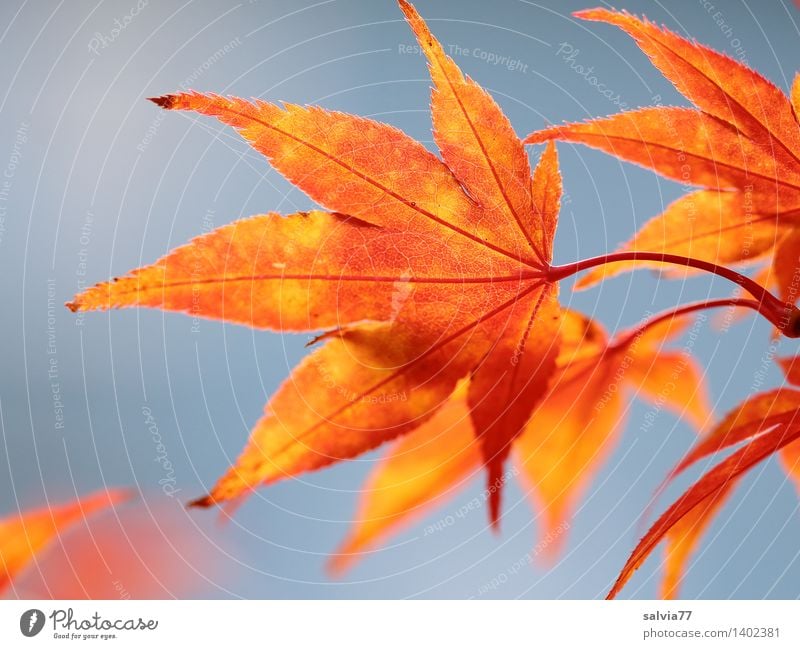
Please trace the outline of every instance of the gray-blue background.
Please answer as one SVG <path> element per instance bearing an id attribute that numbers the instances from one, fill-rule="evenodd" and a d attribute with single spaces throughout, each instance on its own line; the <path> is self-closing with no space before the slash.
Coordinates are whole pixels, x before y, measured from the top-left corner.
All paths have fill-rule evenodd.
<path id="1" fill-rule="evenodd" d="M 305 209 L 311 204 L 232 133 L 211 120 L 161 112 L 142 98 L 184 88 L 327 106 L 387 121 L 431 146 L 428 79 L 423 58 L 403 52 L 413 39 L 393 1 L 151 2 L 136 12 L 136 1 L 12 2 L 0 3 L 0 171 L 10 183 L 0 200 L 2 453 L 9 459 L 0 463 L 0 512 L 61 500 L 104 485 L 136 484 L 150 504 L 169 498 L 158 487 L 165 474 L 142 410 L 152 410 L 183 500 L 203 493 L 240 450 L 266 399 L 302 355 L 305 340 L 203 321 L 195 333 L 188 317 L 135 310 L 77 318 L 60 306 L 86 281 L 100 281 L 151 261 L 201 231 L 253 213 Z M 536 521 L 517 486 L 508 491 L 502 536 L 489 534 L 483 512 L 473 513 L 436 534 L 422 535 L 424 524 L 403 534 L 339 582 L 328 580 L 322 565 L 345 531 L 359 487 L 375 456 L 263 490 L 243 507 L 232 525 L 216 526 L 213 512 L 170 510 L 210 539 L 209 576 L 192 595 L 278 598 L 409 597 L 593 598 L 603 594 L 637 539 L 636 520 L 663 473 L 693 439 L 693 431 L 663 413 L 648 434 L 638 432 L 648 406 L 634 405 L 623 443 L 594 482 L 572 525 L 566 555 L 550 570 L 535 566 L 513 569 L 535 545 Z M 417 6 L 442 42 L 470 52 L 452 51 L 461 67 L 493 93 L 521 135 L 551 122 L 610 114 L 625 105 L 686 104 L 630 41 L 615 28 L 573 20 L 569 13 L 597 0 L 559 2 L 420 0 Z M 772 460 L 746 478 L 734 503 L 725 509 L 687 578 L 685 594 L 691 597 L 795 597 L 800 593 L 799 526 L 796 492 Z M 564 262 L 610 250 L 681 192 L 680 187 L 593 151 L 561 145 L 560 149 L 567 197 L 557 238 L 556 262 Z M 800 64 L 797 9 L 789 2 L 696 1 L 662 3 L 622 0 L 619 5 L 740 56 L 785 89 Z M 680 301 L 731 291 L 722 281 L 662 282 L 642 271 L 581 294 L 562 291 L 564 301 L 593 314 L 613 330 Z M 750 318 L 723 334 L 706 327 L 697 344 L 718 412 L 723 412 L 749 392 L 768 347 L 768 326 Z M 658 554 L 636 575 L 625 595 L 654 597 Z M 610 100 L 582 76 L 577 66 L 594 67 L 593 73 L 615 96 Z M 428 523 L 456 510 L 482 488 L 477 483 Z M 475 55 L 475 49 L 519 61 L 509 69 Z M 52 396 L 56 382 L 63 402 L 64 428 L 58 427 Z M 580 51 L 566 61 L 561 43 Z M 794 351 L 792 343 L 782 343 L 779 353 Z M 114 35 L 115 19 L 127 25 Z M 55 358 L 57 378 L 47 373 Z M 781 381 L 773 368 L 768 381 Z"/>

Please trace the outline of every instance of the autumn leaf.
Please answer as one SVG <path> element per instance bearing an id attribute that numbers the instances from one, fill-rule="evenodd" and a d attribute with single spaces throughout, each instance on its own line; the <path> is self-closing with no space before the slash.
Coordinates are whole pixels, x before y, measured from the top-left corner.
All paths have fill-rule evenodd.
<path id="1" fill-rule="evenodd" d="M 667 559 L 667 594 L 673 594 L 682 570 L 681 566 L 697 539 L 691 537 L 700 533 L 707 527 L 709 517 L 718 511 L 720 502 L 734 486 L 739 477 L 763 460 L 794 443 L 800 438 L 800 392 L 797 396 L 794 410 L 784 412 L 774 423 L 729 456 L 704 475 L 693 485 L 658 519 L 641 540 L 626 563 L 607 597 L 614 598 L 628 581 L 635 570 L 640 567 L 656 546 L 679 525 L 688 525 L 689 535 L 679 528 L 671 542 Z M 756 412 L 761 412 L 761 403 L 755 407 Z M 694 520 L 687 521 L 687 516 L 694 516 Z M 733 429 L 733 434 L 738 436 L 737 430 Z M 680 547 L 683 542 L 689 547 Z"/>
<path id="2" fill-rule="evenodd" d="M 12 581 L 33 561 L 37 561 L 39 556 L 54 539 L 67 532 L 81 521 L 107 508 L 124 502 L 130 498 L 130 493 L 122 490 L 102 490 L 66 504 L 49 505 L 38 509 L 24 511 L 4 518 L 0 522 L 0 592 L 9 587 Z"/>
<path id="3" fill-rule="evenodd" d="M 783 448 L 779 455 L 780 463 L 787 475 L 794 481 L 796 488 L 800 494 L 800 442 L 789 445 Z M 781 368 L 788 382 L 794 386 L 800 386 L 800 357 L 793 357 L 779 358 L 775 360 Z"/>
<path id="4" fill-rule="evenodd" d="M 686 351 L 662 350 L 663 342 L 683 331 L 689 321 L 684 318 L 666 322 L 641 332 L 625 335 L 606 345 L 593 356 L 566 365 L 556 378 L 544 402 L 535 412 L 515 447 L 516 457 L 535 508 L 543 513 L 539 545 L 543 559 L 552 559 L 558 554 L 566 538 L 567 524 L 579 498 L 615 447 L 623 430 L 628 407 L 625 393 L 630 392 L 660 408 L 665 407 L 699 428 L 711 418 L 709 401 L 703 381 L 703 371 Z"/>
<path id="5" fill-rule="evenodd" d="M 160 599 L 182 597 L 197 597 L 203 589 L 222 581 L 224 560 L 221 556 L 225 543 L 219 534 L 210 535 L 211 529 L 206 529 L 188 515 L 179 502 L 168 499 L 154 499 L 147 502 L 135 503 L 115 512 L 115 516 L 104 516 L 93 519 L 62 538 L 37 561 L 37 570 L 26 571 L 15 583 L 15 595 L 22 599 L 81 600 Z"/>
<path id="6" fill-rule="evenodd" d="M 781 250 L 780 243 L 783 234 L 789 230 L 789 226 L 778 225 L 773 218 L 742 219 L 742 195 L 736 192 L 721 192 L 709 190 L 700 190 L 688 194 L 671 203 L 661 215 L 650 220 L 626 243 L 619 250 L 643 250 L 665 254 L 678 254 L 722 264 L 756 263 L 772 253 L 774 249 Z M 658 262 L 628 262 L 611 263 L 588 273 L 575 283 L 576 289 L 583 289 L 622 272 L 649 266 L 663 272 L 670 278 L 687 277 L 698 272 L 694 269 L 669 267 Z M 747 254 L 743 254 L 743 234 L 747 236 Z"/>
<path id="7" fill-rule="evenodd" d="M 497 103 L 449 57 L 410 3 L 398 1 L 426 59 L 432 82 L 431 113 L 436 154 L 391 125 L 325 108 L 184 91 L 151 99 L 160 108 L 209 116 L 234 129 L 280 173 L 320 207 L 286 216 L 269 212 L 226 224 L 171 251 L 157 261 L 82 291 L 67 306 L 77 312 L 142 306 L 271 331 L 311 333 L 310 352 L 271 397 L 237 460 L 193 506 L 237 504 L 258 488 L 388 446 L 361 496 L 357 521 L 330 564 L 338 572 L 453 495 L 479 472 L 485 475 L 483 495 L 491 527 L 498 527 L 510 459 L 542 519 L 536 554 L 549 559 L 558 552 L 579 498 L 619 439 L 631 394 L 653 402 L 652 420 L 664 407 L 700 429 L 711 417 L 701 369 L 684 350 L 663 348 L 686 330 L 689 312 L 728 304 L 757 310 L 787 337 L 800 337 L 800 311 L 782 300 L 795 301 L 799 240 L 793 230 L 800 216 L 800 138 L 796 118 L 798 81 L 789 100 L 779 89 L 742 64 L 627 14 L 598 9 L 579 14 L 583 17 L 623 27 L 697 108 L 646 108 L 584 124 L 568 124 L 528 136 L 526 143 L 547 142 L 533 171 L 524 145 Z M 585 143 L 700 188 L 675 202 L 634 236 L 621 253 L 553 266 L 553 245 L 562 193 L 555 139 Z M 752 398 L 700 440 L 674 474 L 707 455 L 744 443 L 663 515 L 639 545 L 614 586 L 613 596 L 662 538 L 669 543 L 664 595 L 676 594 L 686 562 L 738 478 L 752 465 L 779 450 L 793 475 L 800 453 L 791 444 L 800 434 L 793 423 L 800 391 L 783 388 Z M 635 263 L 708 271 L 736 282 L 756 299 L 720 299 L 682 306 L 610 339 L 596 322 L 558 305 L 558 281 L 592 268 L 583 286 Z M 781 299 L 723 264 L 767 260 Z"/>
<path id="8" fill-rule="evenodd" d="M 548 387 L 559 349 L 557 283 L 548 276 L 562 187 L 554 145 L 548 146 L 532 174 L 524 146 L 492 97 L 457 68 L 411 5 L 401 0 L 400 6 L 426 54 L 434 86 L 431 105 L 434 135 L 442 160 L 393 126 L 326 109 L 186 91 L 153 99 L 161 108 L 202 113 L 233 127 L 282 174 L 326 210 L 288 215 L 263 214 L 229 224 L 177 248 L 155 263 L 84 291 L 68 305 L 75 311 L 130 307 L 150 307 L 278 331 L 324 331 L 319 344 L 273 395 L 239 459 L 197 505 L 206 506 L 239 498 L 257 487 L 354 457 L 416 429 L 426 430 L 462 380 L 468 380 L 466 401 L 490 485 L 502 475 L 511 445 Z M 499 487 L 489 501 L 490 518 L 496 525 L 501 511 Z"/>
<path id="9" fill-rule="evenodd" d="M 597 322 L 579 313 L 565 309 L 560 320 L 561 347 L 553 384 L 512 446 L 516 469 L 501 476 L 504 482 L 517 475 L 544 522 L 540 527 L 541 558 L 554 558 L 566 538 L 564 532 L 576 501 L 609 454 L 623 428 L 627 391 L 661 403 L 700 427 L 711 416 L 700 368 L 687 354 L 663 348 L 663 343 L 681 334 L 689 322 L 686 318 L 669 320 L 642 332 L 633 332 L 612 343 Z M 337 575 L 396 534 L 446 502 L 469 484 L 482 465 L 474 440 L 464 385 L 428 423 L 390 446 L 364 485 L 352 529 L 331 559 L 329 566 Z M 492 490 L 485 490 L 477 501 L 489 500 Z"/>
<path id="10" fill-rule="evenodd" d="M 482 462 L 478 443 L 475 437 L 466 400 L 467 384 L 462 383 L 445 405 L 427 422 L 411 433 L 391 444 L 362 487 L 359 504 L 350 533 L 329 560 L 328 569 L 335 574 L 340 574 L 368 551 L 417 521 L 434 508 L 443 505 L 471 482 L 481 469 Z"/>
<path id="11" fill-rule="evenodd" d="M 632 557 L 621 574 L 612 596 L 622 587 L 631 574 L 661 539 L 665 540 L 664 565 L 660 591 L 661 598 L 678 598 L 681 583 L 688 563 L 714 519 L 732 494 L 740 478 L 749 467 L 777 451 L 786 473 L 799 484 L 798 460 L 800 456 L 800 441 L 796 440 L 800 432 L 800 391 L 790 388 L 779 388 L 754 395 L 732 410 L 712 429 L 702 437 L 669 474 L 667 484 L 683 471 L 705 458 L 739 444 L 746 443 L 742 448 L 716 467 L 693 486 L 659 520 L 641 542 L 636 566 Z M 795 358 L 777 359 L 789 382 L 797 385 L 800 381 L 800 365 Z"/>
<path id="12" fill-rule="evenodd" d="M 784 421 L 785 417 L 795 411 L 800 397 L 800 391 L 788 388 L 779 388 L 758 394 L 746 400 L 722 419 L 711 432 L 706 434 L 690 449 L 669 475 L 673 478 L 700 460 L 718 452 L 745 441 Z"/>
<path id="13" fill-rule="evenodd" d="M 760 394 L 748 400 L 732 411 L 696 444 L 676 466 L 659 489 L 659 494 L 678 475 L 694 463 L 719 451 L 751 439 L 762 432 L 768 430 L 794 412 L 800 402 L 800 392 L 784 389 L 777 389 Z M 677 598 L 688 564 L 714 519 L 728 500 L 738 483 L 738 479 L 732 479 L 712 497 L 686 514 L 665 535 L 663 574 L 660 585 L 660 596 L 665 599 Z M 798 459 L 800 455 L 800 442 L 794 442 L 783 448 L 779 455 L 781 463 L 789 476 L 798 481 Z M 789 381 L 796 384 L 799 378 L 793 358 L 778 359 Z"/>
<path id="14" fill-rule="evenodd" d="M 738 479 L 734 478 L 726 483 L 715 493 L 686 514 L 665 535 L 663 570 L 658 596 L 662 599 L 678 599 L 680 592 L 688 564 L 701 543 L 703 536 L 708 530 L 714 518 L 722 509 L 730 497 L 738 483 Z"/>
<path id="15" fill-rule="evenodd" d="M 635 110 L 605 118 L 556 126 L 528 135 L 527 144 L 556 139 L 585 144 L 650 169 L 678 182 L 700 186 L 701 190 L 683 196 L 647 224 L 622 249 L 682 254 L 720 264 L 749 263 L 768 255 L 773 257 L 781 297 L 797 301 L 797 287 L 790 282 L 798 267 L 797 236 L 784 236 L 798 225 L 800 214 L 800 131 L 797 120 L 798 77 L 792 87 L 792 98 L 745 64 L 625 12 L 595 9 L 576 13 L 579 18 L 613 24 L 631 35 L 653 63 L 696 108 L 655 107 Z M 618 263 L 594 270 L 578 283 L 578 288 L 588 286 L 614 274 L 631 269 L 631 263 Z"/>

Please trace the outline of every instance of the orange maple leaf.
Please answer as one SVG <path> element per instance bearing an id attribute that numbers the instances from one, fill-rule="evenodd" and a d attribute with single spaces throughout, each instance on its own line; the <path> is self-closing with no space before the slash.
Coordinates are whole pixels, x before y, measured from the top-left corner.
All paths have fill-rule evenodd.
<path id="1" fill-rule="evenodd" d="M 703 536 L 734 490 L 741 476 L 759 462 L 778 452 L 784 468 L 800 489 L 800 390 L 785 387 L 764 392 L 749 398 L 729 413 L 710 431 L 701 438 L 668 476 L 669 481 L 702 459 L 739 444 L 746 444 L 708 472 L 682 495 L 656 522 L 642 539 L 621 572 L 608 597 L 615 597 L 633 573 L 644 561 L 661 540 L 666 541 L 660 594 L 662 598 L 677 598 L 687 565 Z M 778 360 L 791 384 L 800 385 L 800 363 L 792 358 Z"/>
<path id="2" fill-rule="evenodd" d="M 153 99 L 161 108 L 201 112 L 232 126 L 283 175 L 328 210 L 289 215 L 259 215 L 224 226 L 113 282 L 100 284 L 76 296 L 69 308 L 80 311 L 137 306 L 152 307 L 281 331 L 332 329 L 272 397 L 238 461 L 196 505 L 206 506 L 238 498 L 256 487 L 356 456 L 426 424 L 449 399 L 459 380 L 468 377 L 466 397 L 490 485 L 500 478 L 510 447 L 548 386 L 558 351 L 557 282 L 548 277 L 562 185 L 554 146 L 547 147 L 532 175 L 525 147 L 494 100 L 450 60 L 411 4 L 399 2 L 428 59 L 434 84 L 431 104 L 435 136 L 443 161 L 394 127 L 356 116 L 309 107 L 188 92 Z M 490 519 L 499 520 L 500 488 L 490 498 Z"/>
<path id="3" fill-rule="evenodd" d="M 316 331 L 318 344 L 270 399 L 241 455 L 196 506 L 237 502 L 258 487 L 352 458 L 395 439 L 361 504 L 361 519 L 332 565 L 337 570 L 455 490 L 479 469 L 488 476 L 485 494 L 491 525 L 499 524 L 506 463 L 511 453 L 543 516 L 542 553 L 552 556 L 564 541 L 559 529 L 572 514 L 577 498 L 617 440 L 626 408 L 620 387 L 624 385 L 700 425 L 709 417 L 700 369 L 681 354 L 661 351 L 662 342 L 680 330 L 672 316 L 725 304 L 757 310 L 787 336 L 800 337 L 800 310 L 786 305 L 758 283 L 718 263 L 744 261 L 771 253 L 780 237 L 777 259 L 795 254 L 788 226 L 800 213 L 800 136 L 792 107 L 782 92 L 742 65 L 628 15 L 596 9 L 582 16 L 617 23 L 632 32 L 659 67 L 680 69 L 675 82 L 699 110 L 651 108 L 582 125 L 567 125 L 529 136 L 528 142 L 549 141 L 533 173 L 522 141 L 491 96 L 457 67 L 408 1 L 399 3 L 427 59 L 434 86 L 431 101 L 433 133 L 441 158 L 394 127 L 361 117 L 323 109 L 187 91 L 151 99 L 163 109 L 200 112 L 233 127 L 282 174 L 323 209 L 289 215 L 262 214 L 221 227 L 124 276 L 81 292 L 68 306 L 75 311 L 145 306 L 282 332 Z M 562 188 L 554 142 L 557 138 L 587 143 L 705 188 L 678 202 L 633 239 L 637 248 L 554 267 L 551 258 Z M 576 273 L 610 263 L 678 264 L 724 276 L 747 289 L 755 299 L 712 300 L 679 308 L 609 342 L 596 323 L 558 306 L 558 281 Z M 660 538 L 690 521 L 702 501 L 716 506 L 739 467 L 726 464 L 690 489 L 691 506 L 670 509 L 640 546 L 615 587 L 615 593 Z M 670 592 L 676 589 L 681 566 L 705 520 L 701 518 L 675 541 Z M 735 456 L 751 463 L 780 447 L 768 430 Z M 744 223 L 756 229 L 746 253 L 733 239 Z M 701 230 L 687 230 L 684 224 L 699 209 Z M 786 270 L 775 268 L 776 280 L 786 293 Z M 677 145 L 665 132 L 665 119 L 681 137 Z"/>
<path id="4" fill-rule="evenodd" d="M 56 538 L 84 519 L 107 508 L 123 502 L 130 498 L 130 493 L 123 490 L 103 490 L 66 504 L 53 505 L 8 516 L 0 521 L 0 592 L 6 589 L 11 583 Z"/>
<path id="5" fill-rule="evenodd" d="M 699 428 L 711 418 L 700 367 L 684 352 L 662 349 L 663 342 L 680 334 L 689 320 L 668 319 L 642 330 L 638 328 L 610 342 L 598 323 L 572 310 L 563 310 L 561 325 L 562 345 L 553 382 L 514 444 L 515 471 L 543 520 L 535 553 L 542 559 L 552 559 L 562 547 L 577 498 L 610 453 L 624 427 L 625 395 L 628 391 L 673 410 Z M 329 563 L 333 572 L 340 573 L 378 545 L 445 502 L 468 484 L 480 469 L 481 460 L 473 433 L 463 387 L 426 425 L 392 444 L 371 474 L 363 488 L 354 526 Z M 483 500 L 489 499 L 491 491 L 483 491 Z"/>
<path id="6" fill-rule="evenodd" d="M 800 297 L 794 284 L 800 250 L 800 235 L 795 231 L 800 218 L 800 76 L 795 77 L 790 97 L 749 67 L 729 57 L 626 12 L 595 9 L 576 12 L 579 18 L 613 24 L 630 34 L 655 65 L 697 109 L 670 107 L 644 108 L 586 122 L 559 125 L 528 135 L 527 144 L 556 139 L 585 144 L 651 169 L 675 181 L 704 187 L 669 204 L 665 212 L 651 220 L 621 249 L 680 254 L 720 264 L 745 263 L 772 256 L 775 278 L 782 299 L 794 302 Z M 615 273 L 632 269 L 630 261 L 598 268 L 580 280 L 577 287 L 585 287 Z"/>
<path id="7" fill-rule="evenodd" d="M 187 514 L 180 503 L 163 499 L 150 502 L 140 502 L 81 526 L 62 538 L 37 560 L 37 570 L 27 570 L 15 581 L 15 595 L 23 599 L 87 600 L 108 599 L 157 599 L 196 596 L 198 589 L 213 583 L 221 577 L 219 539 L 209 538 Z"/>

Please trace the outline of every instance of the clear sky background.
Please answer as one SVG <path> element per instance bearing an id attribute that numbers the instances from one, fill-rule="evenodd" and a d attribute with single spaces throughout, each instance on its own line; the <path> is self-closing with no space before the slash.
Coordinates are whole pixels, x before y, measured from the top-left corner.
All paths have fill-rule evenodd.
<path id="1" fill-rule="evenodd" d="M 518 486 L 508 489 L 502 535 L 489 533 L 484 512 L 473 512 L 434 534 L 424 534 L 424 527 L 456 512 L 483 489 L 480 481 L 337 581 L 328 578 L 323 563 L 347 530 L 361 483 L 378 454 L 262 490 L 242 507 L 231 524 L 219 525 L 212 511 L 185 511 L 179 504 L 205 492 L 241 449 L 266 400 L 304 353 L 305 336 L 285 336 L 203 321 L 196 332 L 188 316 L 133 310 L 77 318 L 61 306 L 82 285 L 125 273 L 208 229 L 258 212 L 306 209 L 313 205 L 232 132 L 209 119 L 161 111 L 143 98 L 185 88 L 323 106 L 388 121 L 431 147 L 429 81 L 424 60 L 407 50 L 415 41 L 392 0 L 205 2 L 16 2 L 0 3 L 0 171 L 9 182 L 0 198 L 1 412 L 0 513 L 65 500 L 105 485 L 135 485 L 152 526 L 144 539 L 126 533 L 132 514 L 118 510 L 119 552 L 152 567 L 181 563 L 192 582 L 162 580 L 163 595 L 203 597 L 328 598 L 486 597 L 593 598 L 603 595 L 638 538 L 637 519 L 667 469 L 692 441 L 694 432 L 663 412 L 649 431 L 641 429 L 650 406 L 634 404 L 622 442 L 590 487 L 573 522 L 565 554 L 549 568 L 526 560 L 536 542 L 537 518 Z M 607 115 L 627 106 L 686 103 L 627 37 L 613 27 L 575 21 L 569 12 L 598 2 L 418 1 L 418 8 L 462 68 L 495 95 L 520 135 L 554 122 Z M 796 491 L 772 460 L 747 477 L 712 529 L 685 582 L 688 598 L 794 598 L 800 594 L 800 525 Z M 566 194 L 554 255 L 558 264 L 611 250 L 683 191 L 677 185 L 589 149 L 559 145 Z M 663 2 L 622 0 L 617 4 L 745 60 L 786 90 L 800 64 L 797 8 L 787 1 Z M 730 294 L 728 284 L 703 278 L 671 283 L 641 271 L 580 294 L 563 288 L 561 300 L 598 318 L 612 331 L 636 323 L 644 314 L 692 299 Z M 769 347 L 769 326 L 750 317 L 724 333 L 706 326 L 695 345 L 719 414 L 752 392 Z M 624 596 L 654 597 L 660 552 L 634 577 Z M 173 471 L 159 463 L 153 421 Z M 603 95 L 585 76 L 589 66 L 608 92 Z M 778 385 L 780 374 L 770 367 L 764 386 Z M 793 342 L 781 342 L 778 354 L 796 352 Z M 158 484 L 174 478 L 174 498 Z M 37 595 L 22 582 L 18 595 Z"/>

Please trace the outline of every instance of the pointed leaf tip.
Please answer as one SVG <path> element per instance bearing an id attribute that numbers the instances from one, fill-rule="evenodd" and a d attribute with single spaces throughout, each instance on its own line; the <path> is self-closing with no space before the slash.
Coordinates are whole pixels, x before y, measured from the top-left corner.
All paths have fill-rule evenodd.
<path id="1" fill-rule="evenodd" d="M 559 133 L 557 127 L 547 127 L 547 128 L 537 131 L 532 132 L 523 139 L 523 144 L 528 145 L 532 145 L 552 142 L 559 137 Z"/>
<path id="2" fill-rule="evenodd" d="M 500 525 L 503 482 L 505 478 L 503 471 L 504 462 L 494 459 L 488 467 L 487 484 L 487 488 L 489 499 L 489 519 L 492 532 L 496 534 L 500 534 Z"/>
<path id="3" fill-rule="evenodd" d="M 574 11 L 572 15 L 577 18 L 584 20 L 601 20 L 603 17 L 612 15 L 616 12 L 613 12 L 601 7 L 594 8 L 591 8 Z"/>
<path id="4" fill-rule="evenodd" d="M 201 497 L 194 500 L 188 502 L 187 505 L 188 508 L 209 508 L 216 503 L 210 495 L 206 495 Z"/>
<path id="5" fill-rule="evenodd" d="M 398 0 L 398 4 L 402 11 L 406 14 L 411 13 L 417 14 L 416 10 L 413 4 L 412 4 L 406 0 Z"/>
<path id="6" fill-rule="evenodd" d="M 606 599 L 614 599 L 629 580 L 632 575 L 645 561 L 654 549 L 672 529 L 700 504 L 717 497 L 737 479 L 763 460 L 800 438 L 800 429 L 794 420 L 798 413 L 794 412 L 788 421 L 756 437 L 708 471 L 662 514 L 640 541 L 620 572 Z"/>
<path id="7" fill-rule="evenodd" d="M 170 109 L 174 106 L 175 100 L 175 95 L 168 94 L 160 96 L 156 97 L 148 97 L 147 100 L 152 102 L 164 109 Z"/>

